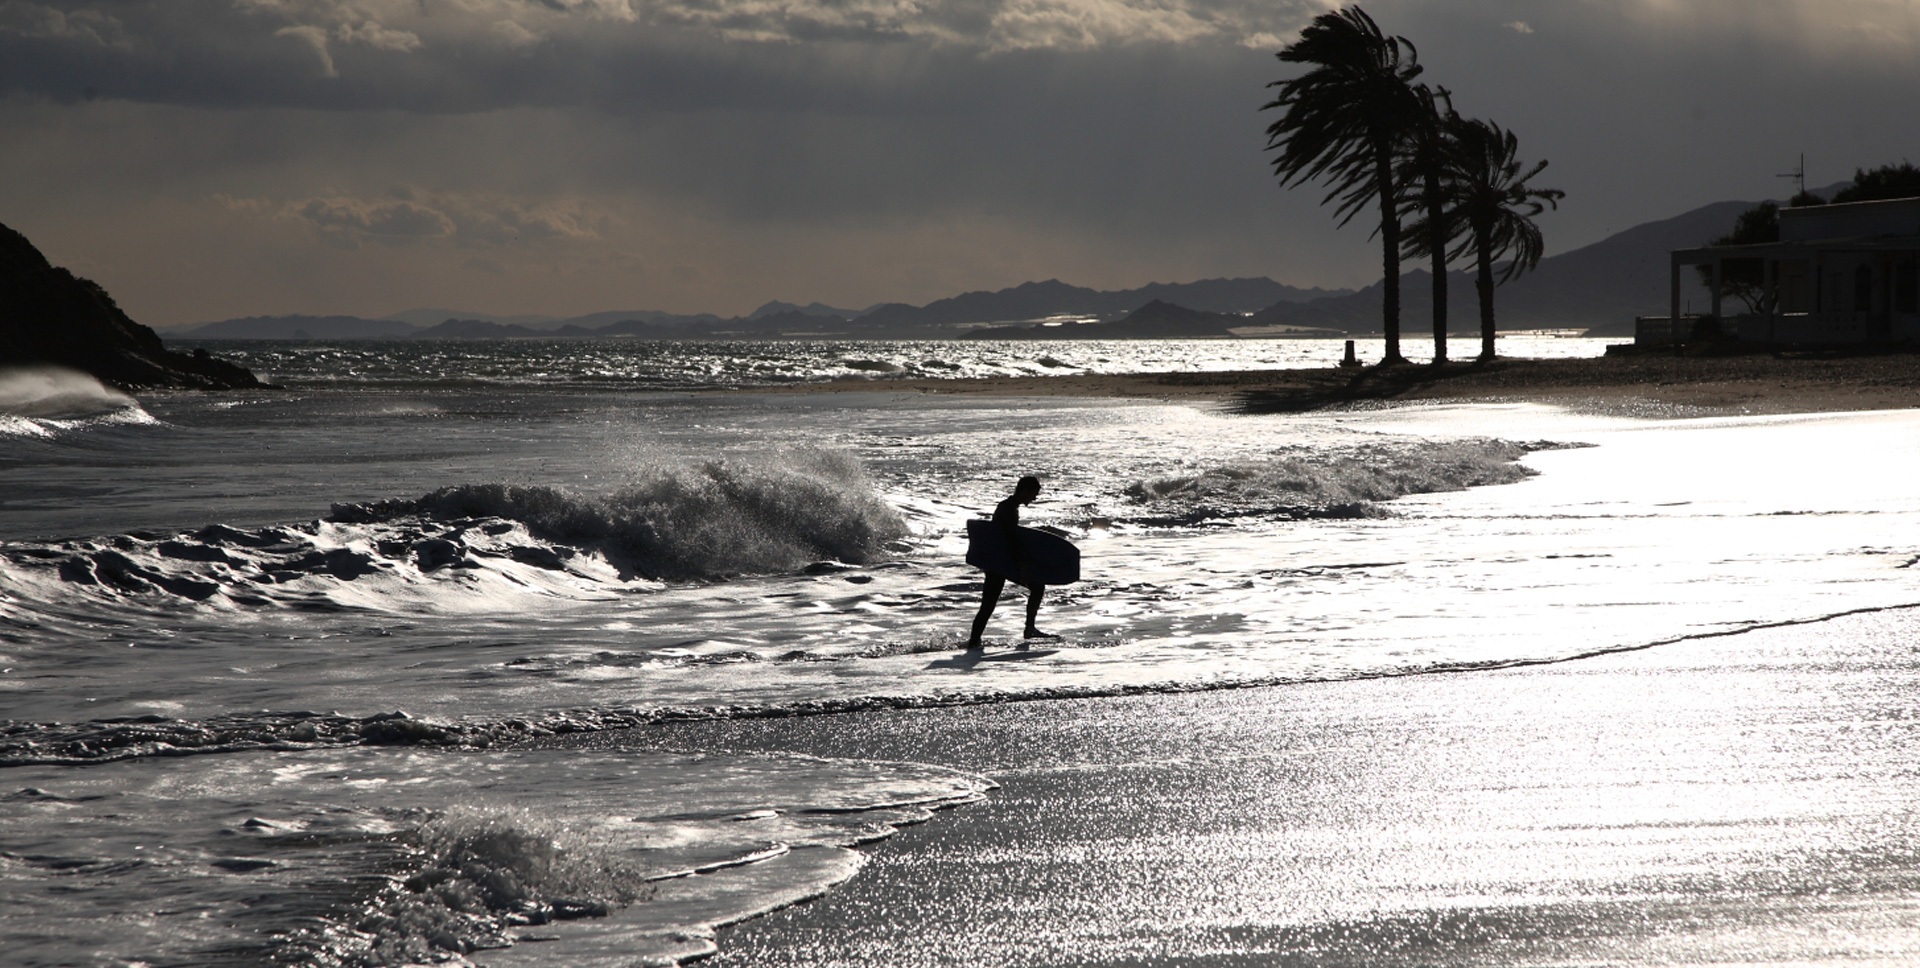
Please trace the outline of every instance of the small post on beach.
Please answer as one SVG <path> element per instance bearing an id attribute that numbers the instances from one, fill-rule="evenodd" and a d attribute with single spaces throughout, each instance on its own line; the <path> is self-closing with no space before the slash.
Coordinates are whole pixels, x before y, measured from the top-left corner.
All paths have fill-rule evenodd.
<path id="1" fill-rule="evenodd" d="M 1346 368 L 1357 367 L 1361 365 L 1357 359 L 1356 352 L 1355 341 L 1350 339 L 1345 341 L 1345 352 L 1344 359 L 1340 362 L 1339 366 Z"/>

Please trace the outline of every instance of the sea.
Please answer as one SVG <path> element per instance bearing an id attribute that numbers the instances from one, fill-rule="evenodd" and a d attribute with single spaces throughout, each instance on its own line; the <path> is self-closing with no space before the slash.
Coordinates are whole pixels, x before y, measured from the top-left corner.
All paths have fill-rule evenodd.
<path id="1" fill-rule="evenodd" d="M 863 845 L 994 793 L 992 778 L 904 760 L 880 744 L 859 758 L 568 746 L 567 737 L 698 719 L 859 715 L 874 710 L 1255 687 L 1543 664 L 1920 603 L 1920 411 L 1741 416 L 1662 407 L 1418 404 L 1265 415 L 1223 402 L 923 393 L 926 378 L 1323 367 L 1341 355 L 1337 340 L 1245 340 L 1131 342 L 298 341 L 194 344 L 253 369 L 277 390 L 122 394 L 69 371 L 0 373 L 0 959 L 15 966 L 674 964 L 714 952 L 724 926 L 831 890 L 860 872 Z M 1009 587 L 980 652 L 963 647 L 983 582 L 964 562 L 966 520 L 988 513 L 1024 473 L 1044 482 L 1024 521 L 1061 530 L 1082 549 L 1082 581 L 1047 589 L 1039 622 L 1059 639 L 1021 640 L 1022 590 Z M 1500 351 L 1514 357 L 1598 356 L 1605 340 L 1510 334 Z M 851 378 L 856 389 L 796 394 L 791 385 Z"/>

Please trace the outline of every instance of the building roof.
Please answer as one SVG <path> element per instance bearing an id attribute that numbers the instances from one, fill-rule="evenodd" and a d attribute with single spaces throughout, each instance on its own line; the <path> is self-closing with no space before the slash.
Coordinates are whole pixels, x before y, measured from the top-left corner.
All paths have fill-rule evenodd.
<path id="1" fill-rule="evenodd" d="M 1700 262 L 1715 258 L 1781 258 L 1804 257 L 1808 249 L 1835 252 L 1920 251 L 1920 198 L 1857 202 L 1784 209 L 1780 211 L 1780 242 L 1737 245 L 1707 246 L 1673 250 L 1673 256 L 1681 262 Z"/>
<path id="2" fill-rule="evenodd" d="M 1888 200 L 1856 202 L 1782 209 L 1780 214 L 1781 242 L 1796 243 L 1897 237 L 1920 238 L 1920 197 Z"/>

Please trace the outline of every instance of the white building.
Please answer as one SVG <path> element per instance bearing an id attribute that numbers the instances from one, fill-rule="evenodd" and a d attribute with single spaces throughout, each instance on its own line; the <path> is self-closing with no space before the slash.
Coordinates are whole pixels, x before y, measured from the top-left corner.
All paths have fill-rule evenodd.
<path id="1" fill-rule="evenodd" d="M 1779 243 L 1678 249 L 1671 254 L 1671 316 L 1641 320 L 1635 342 L 1665 342 L 1689 337 L 1695 319 L 1681 317 L 1681 276 L 1687 266 L 1708 266 L 1716 283 L 1730 261 L 1760 262 L 1762 312 L 1726 317 L 1717 283 L 1709 287 L 1714 294 L 1711 316 L 1723 321 L 1722 332 L 1735 332 L 1742 341 L 1814 344 L 1920 342 L 1920 198 L 1781 209 Z"/>

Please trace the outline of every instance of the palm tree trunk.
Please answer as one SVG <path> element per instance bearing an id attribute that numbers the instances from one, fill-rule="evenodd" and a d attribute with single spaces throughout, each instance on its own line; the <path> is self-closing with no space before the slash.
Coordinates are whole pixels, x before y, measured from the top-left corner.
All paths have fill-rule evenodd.
<path id="1" fill-rule="evenodd" d="M 1384 351 L 1381 364 L 1406 362 L 1399 345 L 1400 301 L 1400 237 L 1391 142 L 1382 139 L 1374 145 L 1376 186 L 1381 212 L 1380 232 L 1383 252 L 1383 319 Z"/>
<path id="2" fill-rule="evenodd" d="M 1482 346 L 1479 359 L 1492 361 L 1496 356 L 1495 344 L 1496 336 L 1495 325 L 1493 259 L 1487 230 L 1480 226 L 1475 226 L 1473 230 L 1476 248 L 1477 264 L 1476 286 L 1480 312 Z"/>
<path id="3" fill-rule="evenodd" d="M 1447 237 L 1438 173 L 1430 166 L 1424 180 L 1428 207 L 1429 243 L 1431 250 L 1432 267 L 1433 335 L 1434 341 L 1433 364 L 1441 364 L 1447 362 L 1448 290 L 1446 253 Z"/>

